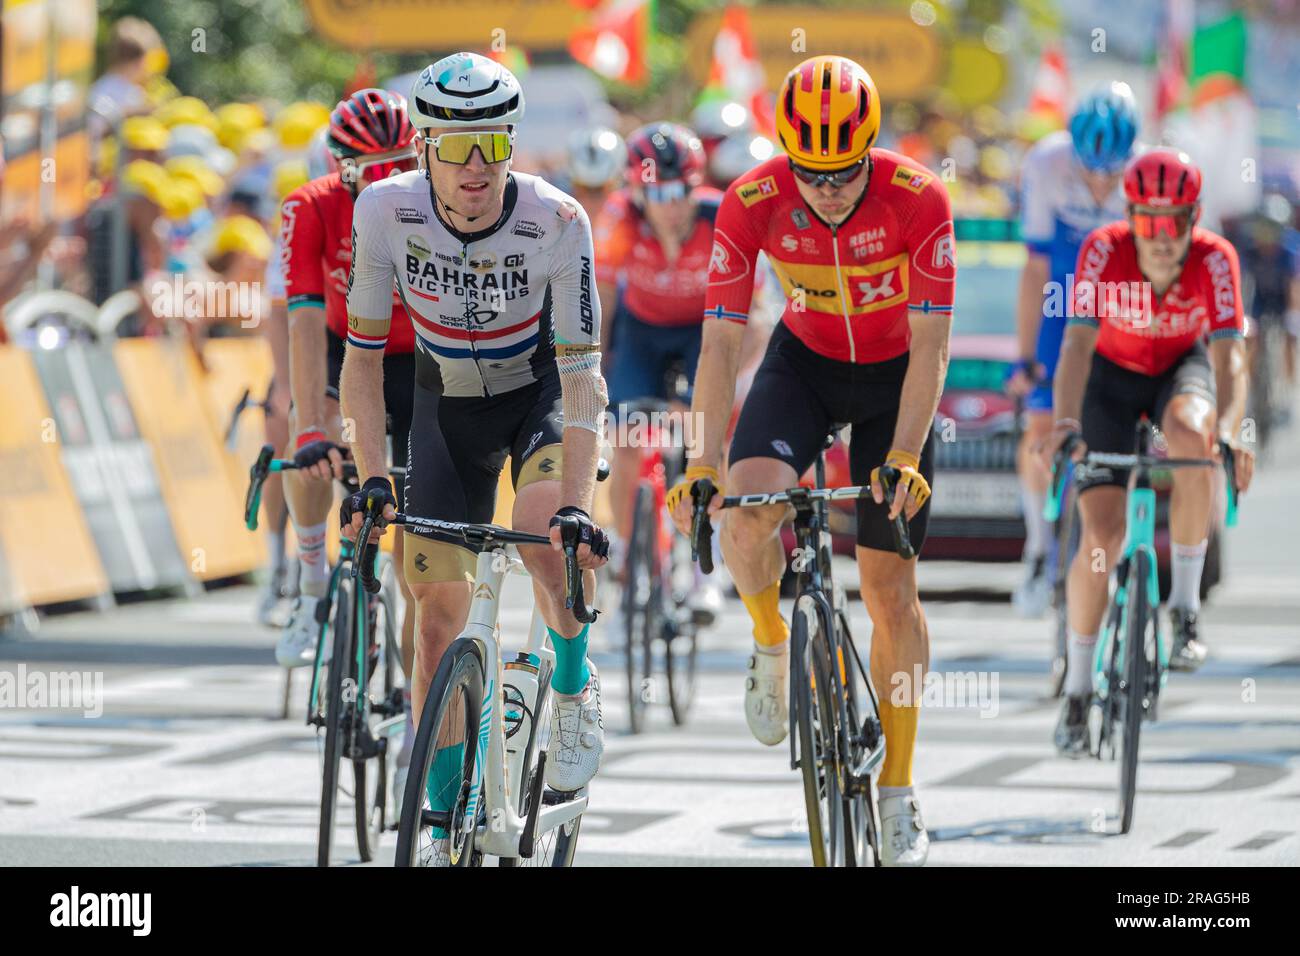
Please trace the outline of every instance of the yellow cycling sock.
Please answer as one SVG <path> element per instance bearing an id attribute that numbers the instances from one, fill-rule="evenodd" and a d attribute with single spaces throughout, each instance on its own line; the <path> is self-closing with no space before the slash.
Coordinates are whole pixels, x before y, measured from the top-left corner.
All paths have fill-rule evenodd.
<path id="1" fill-rule="evenodd" d="M 882 699 L 879 704 L 880 716 L 886 743 L 886 752 L 879 782 L 880 787 L 910 787 L 912 783 L 912 762 L 916 739 L 920 706 L 896 706 Z"/>
<path id="2" fill-rule="evenodd" d="M 788 625 L 781 615 L 779 605 L 779 581 L 755 594 L 749 595 L 741 595 L 741 599 L 754 623 L 754 638 L 757 644 L 764 647 L 771 647 L 779 645 L 787 640 L 789 635 Z"/>

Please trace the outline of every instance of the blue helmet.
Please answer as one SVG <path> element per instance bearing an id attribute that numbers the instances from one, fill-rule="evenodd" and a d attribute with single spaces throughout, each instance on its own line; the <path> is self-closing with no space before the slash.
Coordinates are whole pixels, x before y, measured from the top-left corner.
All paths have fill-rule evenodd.
<path id="1" fill-rule="evenodd" d="M 1137 106 L 1132 91 L 1126 83 L 1113 82 L 1105 89 L 1092 93 L 1081 102 L 1070 121 L 1070 131 L 1076 153 L 1084 167 L 1094 171 L 1115 172 L 1122 168 L 1131 157 L 1139 123 Z"/>

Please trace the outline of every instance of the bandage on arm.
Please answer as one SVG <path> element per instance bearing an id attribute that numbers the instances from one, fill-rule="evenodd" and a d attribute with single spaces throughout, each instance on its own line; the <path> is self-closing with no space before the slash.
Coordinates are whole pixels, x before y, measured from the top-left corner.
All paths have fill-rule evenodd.
<path id="1" fill-rule="evenodd" d="M 556 356 L 562 394 L 562 401 L 565 427 L 579 427 L 599 434 L 601 430 L 601 419 L 608 402 L 608 394 L 605 382 L 600 370 L 601 352 L 597 346 L 557 345 Z"/>

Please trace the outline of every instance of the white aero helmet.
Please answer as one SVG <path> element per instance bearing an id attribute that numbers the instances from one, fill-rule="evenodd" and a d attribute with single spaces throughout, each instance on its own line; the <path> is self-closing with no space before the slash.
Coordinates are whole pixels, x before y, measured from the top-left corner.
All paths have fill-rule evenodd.
<path id="1" fill-rule="evenodd" d="M 575 131 L 570 135 L 567 148 L 567 170 L 571 183 L 578 186 L 595 189 L 606 185 L 623 172 L 627 164 L 627 149 L 623 139 L 613 130 L 606 127 L 594 127 Z"/>
<path id="2" fill-rule="evenodd" d="M 425 68 L 415 80 L 407 102 L 411 123 L 418 129 L 433 127 L 476 127 L 519 123 L 524 113 L 523 93 L 517 78 L 503 65 L 487 57 L 474 53 L 462 52 L 447 56 Z"/>
<path id="3" fill-rule="evenodd" d="M 775 153 L 775 144 L 764 136 L 741 132 L 723 139 L 715 148 L 709 160 L 708 170 L 711 179 L 716 183 L 730 183 L 756 166 L 770 158 Z"/>

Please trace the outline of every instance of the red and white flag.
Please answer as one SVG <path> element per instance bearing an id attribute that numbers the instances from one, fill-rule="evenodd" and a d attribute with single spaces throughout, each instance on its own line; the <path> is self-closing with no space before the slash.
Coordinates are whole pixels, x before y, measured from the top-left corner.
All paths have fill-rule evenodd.
<path id="1" fill-rule="evenodd" d="M 751 30 L 747 8 L 731 4 L 727 7 L 714 42 L 708 89 L 705 98 L 719 94 L 744 105 L 749 109 L 758 132 L 770 138 L 774 137 L 774 112 L 772 99 L 766 87 L 764 71 Z"/>
<path id="2" fill-rule="evenodd" d="M 647 52 L 653 7 L 651 0 L 610 0 L 594 11 L 588 24 L 575 30 L 568 41 L 569 53 L 579 62 L 608 79 L 619 81 L 631 85 L 642 85 L 649 77 Z"/>

